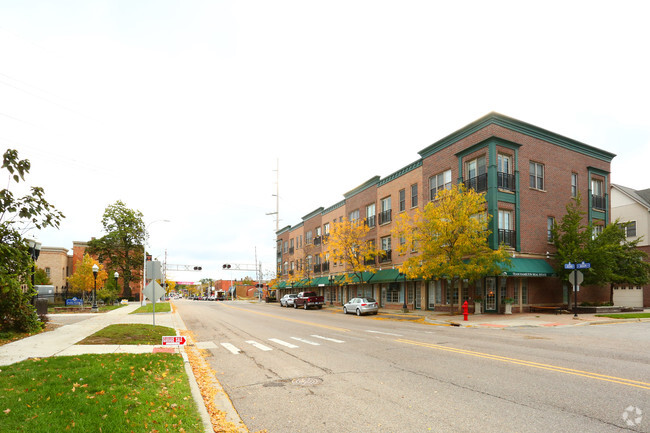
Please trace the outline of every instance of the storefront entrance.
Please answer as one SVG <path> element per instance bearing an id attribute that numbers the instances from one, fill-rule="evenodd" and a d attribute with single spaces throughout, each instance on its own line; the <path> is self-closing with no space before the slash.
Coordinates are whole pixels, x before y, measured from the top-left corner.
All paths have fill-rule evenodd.
<path id="1" fill-rule="evenodd" d="M 496 281 L 496 277 L 487 277 L 485 280 L 485 313 L 495 313 L 498 311 L 497 292 Z"/>

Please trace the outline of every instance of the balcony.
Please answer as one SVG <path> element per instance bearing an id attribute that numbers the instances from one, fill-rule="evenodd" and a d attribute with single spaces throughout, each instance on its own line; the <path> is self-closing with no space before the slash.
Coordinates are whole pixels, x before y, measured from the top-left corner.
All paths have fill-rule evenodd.
<path id="1" fill-rule="evenodd" d="M 318 236 L 313 239 L 313 244 L 316 245 L 320 245 L 321 243 L 321 238 L 322 237 Z"/>
<path id="2" fill-rule="evenodd" d="M 321 264 L 315 264 L 314 266 L 313 264 L 313 269 L 314 273 L 320 273 L 321 271 Z"/>
<path id="3" fill-rule="evenodd" d="M 391 222 L 392 220 L 392 209 L 388 209 L 388 210 L 383 211 L 378 214 L 379 223 L 380 225 Z"/>
<path id="4" fill-rule="evenodd" d="M 374 215 L 370 216 L 368 216 L 365 221 L 365 225 L 372 228 L 373 227 L 376 225 L 376 216 Z"/>
<path id="5" fill-rule="evenodd" d="M 510 191 L 515 193 L 515 176 L 511 174 L 503 172 L 498 172 L 497 174 L 498 188 Z"/>
<path id="6" fill-rule="evenodd" d="M 475 177 L 468 179 L 463 182 L 466 188 L 475 190 L 477 192 L 482 192 L 487 191 L 488 179 L 487 174 L 482 174 Z"/>
<path id="7" fill-rule="evenodd" d="M 515 248 L 516 246 L 516 231 L 512 230 L 499 229 L 498 232 L 499 240 L 499 244 L 504 244 L 511 247 Z"/>
<path id="8" fill-rule="evenodd" d="M 321 271 L 324 272 L 328 272 L 329 270 L 329 262 L 323 262 L 321 265 Z"/>
<path id="9" fill-rule="evenodd" d="M 290 247 L 289 250 L 289 254 L 294 254 L 294 247 Z"/>
<path id="10" fill-rule="evenodd" d="M 606 210 L 606 198 L 605 196 L 593 195 L 592 193 L 592 208 L 597 210 L 604 211 Z"/>
<path id="11" fill-rule="evenodd" d="M 376 265 L 376 258 L 374 257 L 372 258 L 365 258 L 364 260 L 364 264 L 368 266 L 371 266 Z"/>

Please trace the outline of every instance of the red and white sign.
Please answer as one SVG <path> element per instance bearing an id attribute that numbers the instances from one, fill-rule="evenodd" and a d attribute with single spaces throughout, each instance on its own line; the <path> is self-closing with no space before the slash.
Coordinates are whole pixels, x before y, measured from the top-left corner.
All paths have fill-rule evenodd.
<path id="1" fill-rule="evenodd" d="M 162 344 L 163 346 L 167 346 L 172 345 L 181 346 L 186 344 L 186 338 L 183 336 L 162 336 Z"/>

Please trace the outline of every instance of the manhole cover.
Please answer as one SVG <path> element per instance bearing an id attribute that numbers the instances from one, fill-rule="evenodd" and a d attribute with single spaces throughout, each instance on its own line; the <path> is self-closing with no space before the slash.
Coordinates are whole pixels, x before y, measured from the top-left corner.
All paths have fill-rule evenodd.
<path id="1" fill-rule="evenodd" d="M 292 380 L 292 384 L 300 386 L 313 386 L 322 383 L 322 379 L 318 378 L 308 377 L 306 378 L 297 378 Z"/>

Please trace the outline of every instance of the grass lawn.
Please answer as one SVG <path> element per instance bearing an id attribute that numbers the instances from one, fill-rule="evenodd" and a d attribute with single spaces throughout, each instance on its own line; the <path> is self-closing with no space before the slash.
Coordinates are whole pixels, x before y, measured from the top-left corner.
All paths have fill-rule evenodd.
<path id="1" fill-rule="evenodd" d="M 154 305 L 156 305 L 156 313 L 171 312 L 171 304 L 168 302 L 158 302 Z M 137 309 L 129 314 L 146 313 L 153 313 L 153 303 L 148 303 L 148 304 Z"/>
<path id="2" fill-rule="evenodd" d="M 612 314 L 600 314 L 595 316 L 600 317 L 606 317 L 618 319 L 639 318 L 650 318 L 650 313 L 614 313 Z"/>
<path id="3" fill-rule="evenodd" d="M 160 345 L 162 342 L 162 336 L 172 336 L 176 335 L 176 331 L 172 328 L 161 326 L 156 326 L 145 324 L 114 324 L 106 327 L 76 344 L 107 344 Z"/>
<path id="4" fill-rule="evenodd" d="M 86 355 L 32 359 L 0 368 L 0 423 L 2 431 L 13 432 L 48 433 L 57 431 L 117 433 L 128 432 L 203 432 L 203 427 L 190 390 L 182 356 L 175 354 L 158 353 L 154 354 L 120 354 Z"/>

